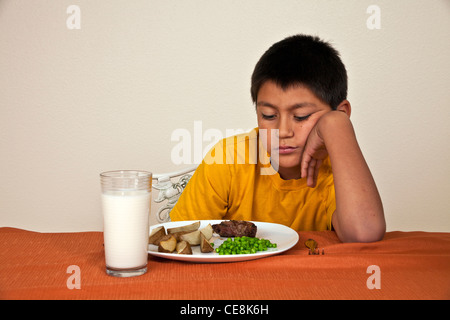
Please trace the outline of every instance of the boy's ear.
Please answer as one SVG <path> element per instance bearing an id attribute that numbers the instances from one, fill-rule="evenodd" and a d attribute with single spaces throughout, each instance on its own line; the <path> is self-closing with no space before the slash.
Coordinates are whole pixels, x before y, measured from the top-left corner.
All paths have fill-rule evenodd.
<path id="1" fill-rule="evenodd" d="M 341 111 L 346 113 L 349 118 L 351 114 L 351 105 L 349 101 L 348 100 L 344 100 L 337 106 L 336 110 L 339 111 Z"/>

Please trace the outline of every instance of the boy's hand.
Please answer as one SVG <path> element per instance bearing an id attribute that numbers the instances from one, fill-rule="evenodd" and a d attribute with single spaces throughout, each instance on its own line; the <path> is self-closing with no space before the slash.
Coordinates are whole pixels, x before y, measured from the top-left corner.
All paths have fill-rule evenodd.
<path id="1" fill-rule="evenodd" d="M 323 161 L 328 155 L 327 149 L 321 133 L 319 129 L 320 128 L 319 124 L 323 121 L 324 117 L 333 117 L 336 113 L 333 111 L 322 116 L 313 128 L 310 133 L 303 151 L 301 162 L 301 177 L 307 177 L 307 185 L 310 187 L 314 187 L 316 186 L 319 169 Z"/>

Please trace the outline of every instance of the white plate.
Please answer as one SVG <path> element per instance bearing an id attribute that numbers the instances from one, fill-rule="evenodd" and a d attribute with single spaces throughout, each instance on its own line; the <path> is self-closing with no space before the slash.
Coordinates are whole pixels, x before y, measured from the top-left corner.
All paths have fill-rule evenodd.
<path id="1" fill-rule="evenodd" d="M 220 255 L 214 251 L 210 253 L 200 253 L 200 246 L 192 246 L 193 255 L 188 255 L 172 253 L 164 253 L 158 252 L 158 247 L 155 245 L 148 245 L 148 253 L 151 255 L 164 258 L 192 262 L 202 262 L 207 263 L 244 261 L 262 258 L 281 253 L 290 249 L 298 242 L 299 238 L 298 233 L 294 230 L 284 225 L 271 223 L 253 221 L 257 227 L 257 232 L 256 237 L 270 240 L 273 243 L 277 243 L 277 248 L 271 248 L 266 251 L 258 252 L 254 254 Z M 169 228 L 184 226 L 196 221 L 179 221 L 177 222 L 168 222 L 152 226 L 151 229 L 162 226 Z M 217 237 L 214 233 L 214 248 L 217 248 L 228 238 L 224 237 Z M 200 229 L 210 224 L 219 224 L 222 220 L 200 220 L 201 224 Z"/>

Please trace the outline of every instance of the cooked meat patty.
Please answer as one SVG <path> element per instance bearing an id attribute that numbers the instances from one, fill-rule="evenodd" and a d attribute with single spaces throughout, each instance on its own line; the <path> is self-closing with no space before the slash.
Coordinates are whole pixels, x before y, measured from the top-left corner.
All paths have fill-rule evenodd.
<path id="1" fill-rule="evenodd" d="M 240 237 L 244 236 L 251 237 L 255 237 L 257 232 L 257 227 L 254 223 L 246 221 L 240 220 L 230 220 L 228 221 L 223 221 L 219 224 L 212 225 L 213 231 L 223 237 Z"/>

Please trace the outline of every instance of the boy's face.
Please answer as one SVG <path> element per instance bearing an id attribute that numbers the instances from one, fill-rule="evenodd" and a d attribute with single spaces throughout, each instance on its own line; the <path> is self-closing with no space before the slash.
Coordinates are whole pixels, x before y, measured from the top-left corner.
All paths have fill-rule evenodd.
<path id="1" fill-rule="evenodd" d="M 271 135 L 275 134 L 276 139 L 279 143 L 279 148 L 272 151 L 279 152 L 279 159 L 278 170 L 282 178 L 287 179 L 300 178 L 300 162 L 304 147 L 310 132 L 322 115 L 331 111 L 331 107 L 315 96 L 312 91 L 302 86 L 292 86 L 284 90 L 272 81 L 266 81 L 261 87 L 258 93 L 256 106 L 258 123 L 259 129 L 267 129 L 268 140 L 267 143 L 269 153 L 271 149 Z"/>

